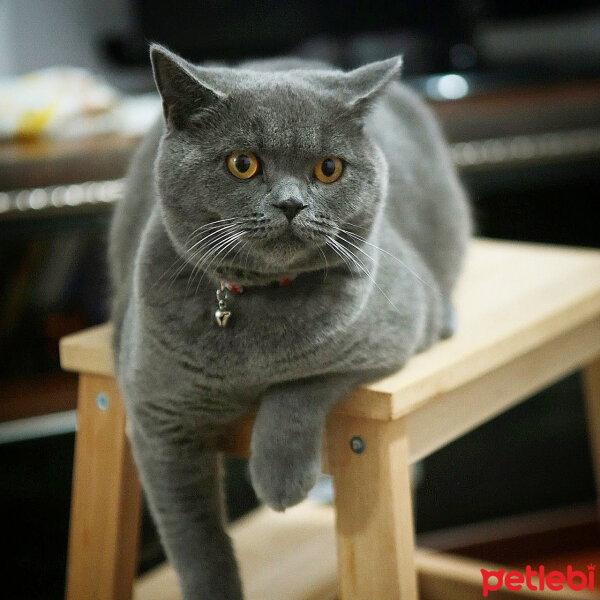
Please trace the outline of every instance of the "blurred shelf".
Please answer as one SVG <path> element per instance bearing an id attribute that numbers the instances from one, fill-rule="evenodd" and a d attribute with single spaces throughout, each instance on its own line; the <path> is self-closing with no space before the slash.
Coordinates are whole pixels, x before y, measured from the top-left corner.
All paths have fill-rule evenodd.
<path id="1" fill-rule="evenodd" d="M 104 212 L 113 205 L 122 196 L 124 189 L 124 179 L 92 181 L 62 185 L 32 188 L 4 192 L 0 192 L 0 221 L 20 220 L 24 218 L 53 217 Z"/>
<path id="2" fill-rule="evenodd" d="M 480 93 L 468 93 L 463 97 L 453 100 L 431 101 L 430 103 L 440 120 L 447 136 L 451 143 L 512 136 L 525 136 L 572 130 L 597 129 L 600 125 L 600 79 L 588 79 L 554 83 L 490 89 L 483 88 Z M 471 81 L 467 74 L 464 79 L 469 87 Z M 424 87 L 422 83 L 414 86 L 418 89 Z"/>
<path id="3" fill-rule="evenodd" d="M 0 187 L 2 191 L 103 180 L 116 179 L 123 176 L 132 153 L 140 139 L 111 134 L 91 137 L 59 140 L 41 139 L 0 142 Z"/>
<path id="4" fill-rule="evenodd" d="M 497 173 L 517 168 L 527 168 L 583 161 L 600 156 L 600 127 L 493 138 L 454 143 L 450 145 L 451 156 L 459 169 L 464 173 L 493 171 Z M 102 180 L 0 192 L 0 222 L 42 217 L 60 217 L 106 213 L 122 197 L 124 190 L 124 179 Z"/>
<path id="5" fill-rule="evenodd" d="M 496 80 L 492 86 L 483 73 L 466 73 L 462 75 L 449 74 L 407 79 L 408 84 L 429 96 L 430 105 L 439 118 L 450 144 L 451 155 L 474 199 L 490 194 L 514 196 L 519 190 L 548 188 L 589 181 L 590 190 L 597 175 L 597 164 L 600 159 L 600 79 L 592 78 L 542 84 L 531 75 L 530 81 Z M 112 134 L 83 139 L 0 142 L 0 237 L 7 240 L 50 234 L 59 226 L 61 231 L 91 227 L 104 232 L 114 205 L 124 192 L 123 177 L 139 139 Z M 427 89 L 447 77 L 459 78 L 463 81 L 464 97 L 446 100 L 436 99 Z M 578 208 L 587 200 L 577 196 Z"/>

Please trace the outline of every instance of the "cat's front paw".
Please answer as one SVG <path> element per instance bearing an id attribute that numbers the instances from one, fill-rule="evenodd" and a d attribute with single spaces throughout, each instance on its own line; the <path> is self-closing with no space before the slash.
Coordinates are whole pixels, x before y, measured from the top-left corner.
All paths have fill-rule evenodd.
<path id="1" fill-rule="evenodd" d="M 320 455 L 310 456 L 305 454 L 280 453 L 264 452 L 259 448 L 254 448 L 250 461 L 250 470 L 253 486 L 259 499 L 275 510 L 282 511 L 302 501 L 315 484 L 320 472 Z"/>

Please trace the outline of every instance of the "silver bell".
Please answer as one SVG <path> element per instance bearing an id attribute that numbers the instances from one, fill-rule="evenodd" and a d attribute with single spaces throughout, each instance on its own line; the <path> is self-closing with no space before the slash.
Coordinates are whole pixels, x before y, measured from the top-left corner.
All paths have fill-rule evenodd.
<path id="1" fill-rule="evenodd" d="M 227 310 L 216 309 L 215 316 L 217 322 L 220 327 L 224 327 L 226 326 L 230 316 L 231 316 L 231 312 Z"/>

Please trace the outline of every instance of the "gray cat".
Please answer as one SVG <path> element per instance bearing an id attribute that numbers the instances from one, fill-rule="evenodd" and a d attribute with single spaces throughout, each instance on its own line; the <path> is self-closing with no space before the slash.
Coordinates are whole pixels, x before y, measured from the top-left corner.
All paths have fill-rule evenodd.
<path id="1" fill-rule="evenodd" d="M 278 511 L 302 501 L 319 474 L 322 432 L 327 412 L 358 383 L 400 368 L 408 358 L 452 331 L 451 293 L 458 275 L 471 228 L 467 203 L 437 126 L 425 105 L 395 80 L 402 63 L 398 57 L 346 72 L 303 61 L 255 62 L 236 68 L 194 66 L 159 46 L 151 47 L 155 80 L 163 100 L 164 118 L 145 139 L 131 165 L 126 196 L 117 208 L 111 233 L 110 260 L 114 287 L 115 361 L 131 424 L 131 438 L 145 493 L 170 560 L 178 572 L 185 600 L 240 600 L 243 595 L 230 542 L 225 532 L 217 444 L 227 422 L 258 410 L 252 437 L 250 469 L 257 496 Z"/>

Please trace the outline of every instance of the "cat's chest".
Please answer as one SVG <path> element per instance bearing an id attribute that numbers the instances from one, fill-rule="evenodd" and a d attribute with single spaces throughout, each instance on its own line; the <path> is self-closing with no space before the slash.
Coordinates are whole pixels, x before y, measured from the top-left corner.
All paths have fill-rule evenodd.
<path id="1" fill-rule="evenodd" d="M 359 316 L 361 309 L 360 295 L 344 287 L 344 282 L 331 281 L 327 285 L 308 290 L 297 288 L 248 290 L 241 294 L 229 294 L 226 310 L 231 313 L 225 326 L 220 326 L 215 317 L 218 306 L 216 291 L 207 290 L 192 296 L 173 294 L 168 304 L 147 303 L 144 318 L 144 325 L 153 343 L 172 349 L 164 354 L 167 359 L 186 366 L 188 373 L 200 382 L 237 387 L 252 386 L 306 376 L 330 368 L 353 338 L 352 324 Z"/>

